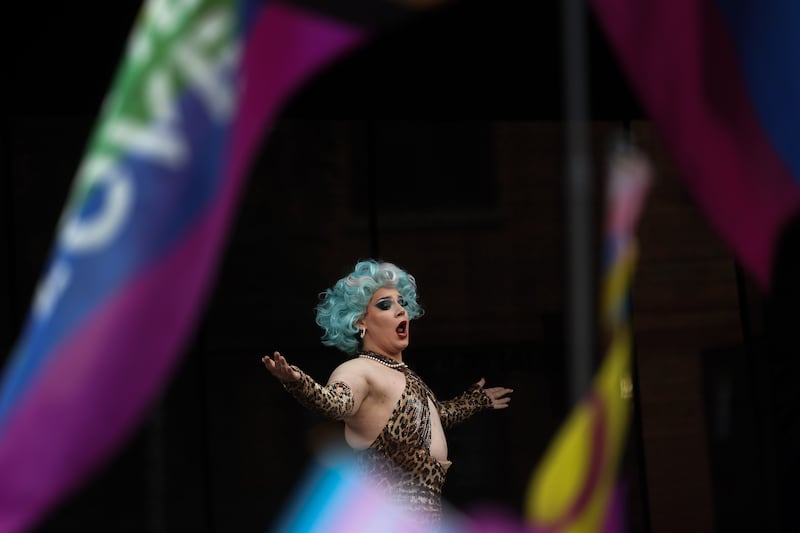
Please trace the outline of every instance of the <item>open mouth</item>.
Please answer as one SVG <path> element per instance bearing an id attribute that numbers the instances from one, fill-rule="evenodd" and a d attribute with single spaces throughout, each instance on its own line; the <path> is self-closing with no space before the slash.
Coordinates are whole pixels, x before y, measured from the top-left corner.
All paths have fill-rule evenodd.
<path id="1" fill-rule="evenodd" d="M 408 334 L 408 325 L 407 321 L 403 321 L 398 325 L 396 329 L 397 335 L 401 338 L 406 338 Z"/>

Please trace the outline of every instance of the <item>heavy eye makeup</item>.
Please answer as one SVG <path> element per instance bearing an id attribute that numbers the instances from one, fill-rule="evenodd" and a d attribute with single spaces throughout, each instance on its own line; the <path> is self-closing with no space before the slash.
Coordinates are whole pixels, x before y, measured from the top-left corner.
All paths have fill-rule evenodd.
<path id="1" fill-rule="evenodd" d="M 387 297 L 377 301 L 375 305 L 378 309 L 386 311 L 391 309 L 394 302 L 393 298 Z M 401 298 L 396 301 L 400 306 L 405 307 L 407 306 L 407 301 Z"/>

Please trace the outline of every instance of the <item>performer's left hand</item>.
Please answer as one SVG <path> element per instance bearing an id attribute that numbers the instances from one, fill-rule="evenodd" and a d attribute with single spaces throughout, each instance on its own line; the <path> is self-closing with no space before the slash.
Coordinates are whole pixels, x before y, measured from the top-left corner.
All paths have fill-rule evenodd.
<path id="1" fill-rule="evenodd" d="M 481 378 L 476 384 L 478 388 L 483 390 L 491 400 L 493 409 L 503 409 L 508 407 L 511 399 L 509 395 L 513 392 L 513 389 L 503 387 L 483 388 L 485 384 L 485 379 Z"/>

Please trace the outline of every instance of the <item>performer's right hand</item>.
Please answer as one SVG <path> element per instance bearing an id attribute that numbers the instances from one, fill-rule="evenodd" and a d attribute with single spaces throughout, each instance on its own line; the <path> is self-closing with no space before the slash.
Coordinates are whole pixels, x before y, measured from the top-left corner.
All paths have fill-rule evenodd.
<path id="1" fill-rule="evenodd" d="M 262 361 L 269 372 L 278 379 L 283 382 L 288 382 L 300 380 L 301 374 L 296 369 L 291 367 L 283 356 L 277 351 L 275 351 L 272 359 L 267 355 L 263 356 Z"/>

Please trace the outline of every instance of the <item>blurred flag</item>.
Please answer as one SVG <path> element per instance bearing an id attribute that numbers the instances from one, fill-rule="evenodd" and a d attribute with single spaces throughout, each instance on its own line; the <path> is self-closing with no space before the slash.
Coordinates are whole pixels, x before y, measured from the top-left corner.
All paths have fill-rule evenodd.
<path id="1" fill-rule="evenodd" d="M 319 69 L 390 24 L 441 2 L 433 0 L 324 2 L 311 0 L 260 2 L 249 0 L 197 0 L 183 3 L 152 0 L 144 4 L 122 62 L 79 169 L 28 318 L 0 382 L 0 533 L 28 530 L 105 459 L 128 437 L 167 381 L 200 314 L 241 190 L 248 163 L 265 130 L 294 91 Z"/>
<path id="2" fill-rule="evenodd" d="M 585 399 L 575 408 L 550 445 L 530 481 L 526 498 L 526 516 L 536 532 L 608 533 L 623 531 L 622 500 L 616 477 L 628 424 L 632 389 L 630 371 L 631 349 L 631 331 L 629 321 L 629 292 L 637 255 L 637 247 L 634 232 L 651 180 L 650 164 L 643 155 L 628 145 L 622 145 L 610 158 L 606 205 L 605 268 L 602 299 L 602 317 L 611 343 L 608 351 Z"/>
<path id="3" fill-rule="evenodd" d="M 355 463 L 351 452 L 339 452 L 329 449 L 312 463 L 302 483 L 298 486 L 290 503 L 272 530 L 275 533 L 445 533 L 457 531 L 446 520 L 438 526 L 427 525 L 416 520 L 414 514 L 394 504 L 363 472 Z"/>
<path id="4" fill-rule="evenodd" d="M 795 0 L 678 0 L 643 2 L 632 0 L 592 0 L 594 10 L 647 113 L 652 118 L 694 197 L 714 228 L 727 241 L 743 264 L 765 290 L 770 288 L 779 239 L 788 222 L 797 215 L 800 204 L 800 41 L 800 4 Z"/>

